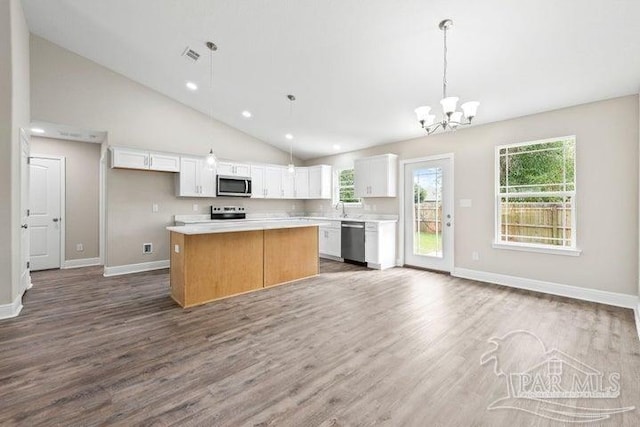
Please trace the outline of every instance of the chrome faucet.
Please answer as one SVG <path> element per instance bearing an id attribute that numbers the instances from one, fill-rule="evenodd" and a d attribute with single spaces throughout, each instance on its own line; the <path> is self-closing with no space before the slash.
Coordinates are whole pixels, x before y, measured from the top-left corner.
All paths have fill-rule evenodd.
<path id="1" fill-rule="evenodd" d="M 345 203 L 342 201 L 340 201 L 336 203 L 335 208 L 337 211 L 339 205 L 342 204 L 342 212 L 341 217 L 346 218 L 347 216 L 347 214 L 345 210 Z"/>

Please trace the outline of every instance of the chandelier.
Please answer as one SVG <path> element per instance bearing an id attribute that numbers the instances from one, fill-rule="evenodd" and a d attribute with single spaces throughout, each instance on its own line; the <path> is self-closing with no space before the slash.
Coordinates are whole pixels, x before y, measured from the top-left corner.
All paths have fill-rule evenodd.
<path id="1" fill-rule="evenodd" d="M 443 85 L 443 96 L 440 102 L 444 113 L 440 121 L 434 123 L 436 116 L 430 113 L 432 107 L 426 106 L 422 106 L 415 109 L 415 112 L 422 127 L 430 135 L 439 130 L 445 131 L 450 130 L 454 130 L 461 126 L 469 125 L 476 114 L 480 102 L 474 101 L 465 102 L 461 106 L 462 112 L 456 110 L 456 106 L 459 98 L 454 96 L 447 96 L 447 32 L 453 25 L 452 19 L 445 19 L 439 23 L 439 28 L 443 31 L 444 37 L 444 62 Z M 466 120 L 463 122 L 463 115 Z"/>

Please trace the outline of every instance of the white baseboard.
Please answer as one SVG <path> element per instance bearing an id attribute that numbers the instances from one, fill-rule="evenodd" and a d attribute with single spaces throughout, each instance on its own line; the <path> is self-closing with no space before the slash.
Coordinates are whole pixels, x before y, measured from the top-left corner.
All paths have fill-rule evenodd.
<path id="1" fill-rule="evenodd" d="M 151 271 L 161 269 L 170 268 L 170 260 L 162 260 L 160 261 L 146 262 L 144 263 L 107 267 L 104 268 L 104 276 L 107 277 L 142 272 Z"/>
<path id="2" fill-rule="evenodd" d="M 0 304 L 0 319 L 4 319 L 11 318 L 18 316 L 23 307 L 22 302 L 23 292 L 11 303 L 7 304 Z"/>
<path id="3" fill-rule="evenodd" d="M 90 258 L 70 260 L 66 260 L 63 264 L 62 269 L 68 269 L 100 265 L 100 258 L 96 257 L 97 258 Z"/>
<path id="4" fill-rule="evenodd" d="M 571 298 L 626 308 L 637 309 L 638 303 L 638 297 L 634 295 L 623 294 L 562 284 L 506 275 L 460 268 L 455 268 L 451 275 L 458 277 L 501 285 L 515 288 L 528 290 Z"/>
<path id="5" fill-rule="evenodd" d="M 344 259 L 340 257 L 332 256 L 333 255 L 324 254 L 320 253 L 319 256 L 321 258 L 336 261 L 340 262 L 344 262 Z"/>

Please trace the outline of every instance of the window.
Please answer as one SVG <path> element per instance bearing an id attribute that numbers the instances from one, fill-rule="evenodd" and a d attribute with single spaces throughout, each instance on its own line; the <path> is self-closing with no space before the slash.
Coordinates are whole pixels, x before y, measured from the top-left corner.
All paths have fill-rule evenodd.
<path id="1" fill-rule="evenodd" d="M 354 168 L 337 170 L 336 183 L 336 190 L 334 196 L 334 203 L 343 202 L 346 204 L 361 204 L 361 199 L 355 197 L 354 176 Z"/>
<path id="2" fill-rule="evenodd" d="M 502 244 L 520 248 L 543 249 L 576 249 L 575 162 L 575 136 L 500 146 L 496 147 L 496 197 L 496 247 Z"/>

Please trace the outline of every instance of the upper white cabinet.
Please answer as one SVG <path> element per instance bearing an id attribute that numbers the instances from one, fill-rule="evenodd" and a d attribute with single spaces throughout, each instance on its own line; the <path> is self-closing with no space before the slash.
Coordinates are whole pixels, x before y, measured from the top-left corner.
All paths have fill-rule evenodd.
<path id="1" fill-rule="evenodd" d="M 180 157 L 176 155 L 149 152 L 149 169 L 158 171 L 179 172 L 180 170 Z"/>
<path id="2" fill-rule="evenodd" d="M 307 168 L 309 175 L 309 193 L 307 198 L 312 199 L 331 199 L 332 194 L 332 170 L 331 166 L 325 165 L 320 165 Z"/>
<path id="3" fill-rule="evenodd" d="M 287 167 L 281 167 L 282 191 L 282 198 L 291 199 L 295 198 L 295 174 L 289 172 Z"/>
<path id="4" fill-rule="evenodd" d="M 382 155 L 358 159 L 354 163 L 354 176 L 355 196 L 360 197 L 396 197 L 397 193 L 397 160 L 398 156 L 393 154 Z"/>
<path id="5" fill-rule="evenodd" d="M 122 168 L 148 170 L 175 172 L 179 172 L 180 168 L 180 158 L 178 155 L 152 152 L 127 148 L 111 147 L 112 156 L 111 157 L 111 168 Z"/>
<path id="6" fill-rule="evenodd" d="M 237 163 L 227 162 L 217 162 L 217 174 L 227 176 L 234 176 L 249 177 L 251 173 L 251 166 L 248 164 Z"/>
<path id="7" fill-rule="evenodd" d="M 250 175 L 252 179 L 252 198 L 266 198 L 266 188 L 265 177 L 266 167 L 262 165 L 251 165 Z"/>
<path id="8" fill-rule="evenodd" d="M 294 178 L 295 186 L 294 196 L 298 199 L 305 199 L 309 198 L 310 187 L 309 174 L 309 169 L 305 167 L 295 168 L 295 174 Z"/>
<path id="9" fill-rule="evenodd" d="M 282 174 L 283 168 L 278 166 L 265 166 L 265 198 L 282 198 L 283 194 L 282 183 L 283 185 Z"/>
<path id="10" fill-rule="evenodd" d="M 193 157 L 181 157 L 180 162 L 180 172 L 176 179 L 176 195 L 183 197 L 216 197 L 215 180 L 215 170 L 209 167 L 205 158 Z"/>

